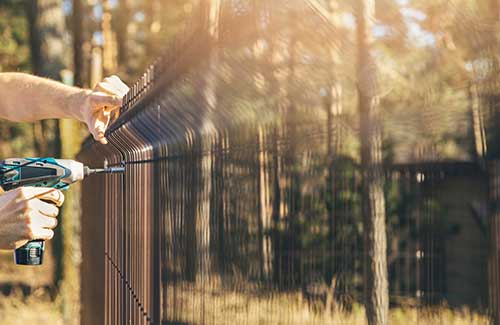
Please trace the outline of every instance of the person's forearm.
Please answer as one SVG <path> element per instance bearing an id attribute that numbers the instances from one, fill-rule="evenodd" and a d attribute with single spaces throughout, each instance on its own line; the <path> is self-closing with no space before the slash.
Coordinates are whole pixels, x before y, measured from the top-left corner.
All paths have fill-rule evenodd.
<path id="1" fill-rule="evenodd" d="M 81 120 L 81 108 L 89 91 L 73 87 L 67 86 L 58 82 L 26 74 L 18 73 L 0 73 L 0 118 L 18 122 L 30 122 L 38 120 L 53 118 L 73 118 Z"/>

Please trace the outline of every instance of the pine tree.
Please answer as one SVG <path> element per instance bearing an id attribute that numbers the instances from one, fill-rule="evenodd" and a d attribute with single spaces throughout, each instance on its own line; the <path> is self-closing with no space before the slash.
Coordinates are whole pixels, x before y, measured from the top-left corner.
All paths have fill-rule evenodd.
<path id="1" fill-rule="evenodd" d="M 383 184 L 381 113 L 379 105 L 379 97 L 377 79 L 377 65 L 371 52 L 373 44 L 372 30 L 374 15 L 375 4 L 374 0 L 358 0 L 356 9 L 358 57 L 357 63 L 358 73 L 358 90 L 360 130 L 362 181 L 362 199 L 364 227 L 364 235 L 365 273 L 364 277 L 365 285 L 365 305 L 368 324 L 379 325 L 388 324 L 388 312 L 389 304 L 387 270 L 387 250 L 385 204 Z"/>

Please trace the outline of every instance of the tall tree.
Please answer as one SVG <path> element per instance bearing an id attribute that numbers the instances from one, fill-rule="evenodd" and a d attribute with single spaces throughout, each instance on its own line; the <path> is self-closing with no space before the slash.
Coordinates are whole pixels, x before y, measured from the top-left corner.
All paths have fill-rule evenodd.
<path id="1" fill-rule="evenodd" d="M 67 53 L 63 39 L 65 31 L 65 18 L 62 9 L 62 0 L 29 0 L 27 3 L 27 16 L 30 27 L 30 44 L 33 73 L 39 76 L 46 77 L 56 80 L 61 80 L 60 72 L 66 68 L 66 60 L 65 53 Z M 35 146 L 40 156 L 51 155 L 59 155 L 60 151 L 59 130 L 59 125 L 57 121 L 41 121 L 33 124 L 33 128 L 35 139 Z"/>
<path id="2" fill-rule="evenodd" d="M 343 219 L 339 208 L 340 202 L 336 202 L 336 195 L 337 191 L 336 184 L 338 180 L 337 174 L 339 170 L 335 168 L 338 155 L 341 154 L 341 125 L 340 121 L 343 109 L 342 98 L 342 86 L 338 71 L 338 64 L 340 60 L 340 54 L 338 48 L 339 37 L 336 34 L 324 50 L 329 63 L 328 74 L 326 89 L 322 94 L 324 107 L 327 116 L 326 121 L 327 136 L 326 141 L 327 162 L 328 166 L 326 184 L 326 204 L 328 224 L 328 248 L 331 261 L 328 265 L 326 275 L 326 281 L 331 287 L 332 292 L 342 282 L 344 282 L 343 276 L 344 258 L 337 246 L 342 240 L 342 236 L 345 236 L 339 228 L 342 226 Z M 336 30 L 341 26 L 340 21 L 340 6 L 338 2 L 334 1 L 329 1 L 327 8 L 328 13 L 331 18 L 331 23 Z M 327 297 L 327 308 L 333 311 L 333 306 L 335 302 L 332 295 Z M 344 293 L 337 292 L 339 295 Z"/>
<path id="3" fill-rule="evenodd" d="M 301 216 L 302 218 L 302 197 L 301 162 L 299 158 L 298 142 L 299 134 L 297 122 L 299 118 L 299 104 L 297 103 L 295 83 L 298 75 L 299 49 L 300 43 L 298 31 L 295 22 L 299 20 L 299 13 L 291 10 L 288 14 L 288 26 L 290 26 L 290 34 L 287 46 L 288 57 L 287 68 L 287 74 L 284 87 L 286 91 L 285 100 L 286 105 L 284 123 L 284 131 L 286 136 L 290 139 L 290 143 L 284 153 L 284 158 L 286 163 L 289 167 L 287 182 L 289 185 L 287 189 L 287 195 L 289 195 L 287 210 L 286 248 L 293 253 L 286 255 L 285 264 L 291 270 L 290 274 L 284 274 L 285 279 L 290 282 L 286 284 L 293 286 L 302 278 L 302 244 L 300 239 L 302 235 Z"/>
<path id="4" fill-rule="evenodd" d="M 61 255 L 64 262 L 62 266 L 62 276 L 63 280 L 60 288 L 60 292 L 63 308 L 63 319 L 66 324 L 80 324 L 80 281 L 79 266 L 80 262 L 79 254 L 74 254 L 81 251 L 79 238 L 80 228 L 81 209 L 80 205 L 81 189 L 81 184 L 74 184 L 70 192 L 66 193 L 65 202 L 65 206 L 62 212 L 64 217 L 60 225 L 63 230 L 63 236 L 61 240 L 63 251 Z M 89 55 L 87 47 L 85 45 L 88 40 L 88 35 L 85 29 L 85 14 L 88 7 L 87 0 L 73 0 L 72 24 L 73 46 L 73 59 L 74 85 L 80 87 L 89 86 L 89 74 L 88 67 Z M 75 158 L 79 150 L 84 134 L 83 127 L 78 121 L 65 119 L 60 121 L 61 147 L 61 156 L 68 159 Z"/>
<path id="5" fill-rule="evenodd" d="M 267 234 L 270 228 L 270 208 L 269 189 L 270 191 L 268 164 L 268 154 L 266 146 L 266 134 L 263 128 L 259 127 L 258 132 L 258 137 L 259 149 L 257 153 L 258 155 L 258 177 L 257 181 L 258 185 L 258 224 L 259 266 L 259 277 L 261 280 L 268 279 L 270 275 L 271 263 L 271 257 L 269 248 L 271 244 Z"/>
<path id="6" fill-rule="evenodd" d="M 73 10 L 71 18 L 71 23 L 73 38 L 73 60 L 74 82 L 75 86 L 82 87 L 89 87 L 89 72 L 90 51 L 89 36 L 90 32 L 88 27 L 88 19 L 86 19 L 89 7 L 88 0 L 73 0 Z"/>
<path id="7" fill-rule="evenodd" d="M 271 209 L 272 211 L 270 195 L 271 190 L 269 164 L 270 159 L 269 157 L 270 153 L 267 147 L 271 133 L 262 127 L 258 127 L 257 138 L 259 146 L 257 153 L 258 175 L 257 179 L 258 193 L 258 233 L 259 279 L 264 280 L 271 279 L 272 263 L 271 239 L 268 235 L 271 229 Z M 253 44 L 253 60 L 257 67 L 258 62 L 266 60 L 261 69 L 256 69 L 253 81 L 253 84 L 259 96 L 267 96 L 270 89 L 265 88 L 266 83 L 271 83 L 267 74 L 267 70 L 271 70 L 272 74 L 270 55 L 266 51 L 262 41 L 265 37 L 267 29 L 269 24 L 261 24 L 260 22 L 265 21 L 265 17 L 268 12 L 265 7 L 255 2 L 253 5 L 253 22 L 255 30 L 255 39 L 252 40 Z M 266 45 L 269 41 L 270 40 L 266 40 Z M 274 83 L 273 87 L 277 87 Z"/>
<path id="8" fill-rule="evenodd" d="M 383 187 L 382 146 L 381 113 L 379 105 L 379 97 L 377 79 L 377 66 L 372 52 L 374 40 L 372 34 L 375 4 L 375 0 L 357 0 L 356 12 L 357 24 L 357 45 L 358 49 L 357 62 L 357 72 L 360 128 L 362 182 L 362 207 L 364 230 L 365 299 L 366 313 L 369 324 L 388 324 L 388 308 L 389 304 L 387 270 L 387 249 L 385 203 Z"/>
<path id="9" fill-rule="evenodd" d="M 66 68 L 66 58 L 65 53 L 67 53 L 63 39 L 65 31 L 65 18 L 62 9 L 62 0 L 29 0 L 27 7 L 27 14 L 30 25 L 30 35 L 31 55 L 33 67 L 33 73 L 37 75 L 57 80 L 61 79 L 60 72 Z"/>
<path id="10" fill-rule="evenodd" d="M 213 125 L 205 125 L 206 128 L 214 132 L 213 141 L 213 146 L 215 153 L 212 159 L 213 169 L 211 173 L 210 186 L 210 214 L 208 222 L 200 223 L 201 227 L 207 229 L 210 233 L 208 246 L 215 250 L 215 262 L 214 269 L 224 275 L 226 268 L 225 257 L 227 249 L 225 239 L 225 223 L 226 211 L 224 202 L 225 194 L 224 172 L 226 167 L 225 150 L 225 144 L 226 134 L 217 132 Z M 203 10 L 206 10 L 208 36 L 212 45 L 209 51 L 209 58 L 208 69 L 205 77 L 202 83 L 203 90 L 202 91 L 203 100 L 206 105 L 208 114 L 215 115 L 219 113 L 217 109 L 219 99 L 218 96 L 218 88 L 217 71 L 220 55 L 217 46 L 212 46 L 219 41 L 221 5 L 221 0 L 215 0 L 213 1 L 205 1 Z M 155 19 L 151 17 L 151 27 L 155 23 Z M 210 265 L 204 266 L 208 270 Z"/>
<path id="11" fill-rule="evenodd" d="M 127 32 L 128 28 L 131 18 L 131 12 L 130 7 L 129 0 L 119 0 L 118 6 L 116 12 L 114 21 L 116 33 L 118 50 L 118 55 L 117 59 L 120 67 L 126 66 L 129 58 L 128 51 L 128 41 Z"/>
<path id="12" fill-rule="evenodd" d="M 30 26 L 30 40 L 33 71 L 36 75 L 57 80 L 63 79 L 61 73 L 66 69 L 68 60 L 67 54 L 69 52 L 64 40 L 66 33 L 65 19 L 62 0 L 28 0 L 27 5 L 27 15 Z M 63 319 L 66 324 L 77 324 L 80 319 L 74 315 L 79 315 L 78 271 L 77 273 L 78 255 L 74 253 L 79 250 L 78 240 L 75 236 L 77 232 L 77 225 L 79 206 L 77 198 L 79 193 L 77 189 L 66 195 L 66 202 L 61 214 L 61 223 L 57 230 L 54 241 L 55 267 L 54 283 L 61 295 L 63 310 Z M 57 121 L 42 121 L 34 124 L 35 142 L 39 155 L 63 156 L 67 158 L 74 158 L 78 149 L 82 134 L 79 123 L 75 121 Z M 77 84 L 83 87 L 83 60 L 81 56 L 82 44 L 82 35 L 81 16 L 82 4 L 81 0 L 75 0 L 74 23 L 74 60 Z"/>
<path id="13" fill-rule="evenodd" d="M 86 6 L 85 7 L 86 0 L 73 0 L 72 33 L 73 33 L 73 57 L 74 79 L 74 84 L 77 86 L 82 87 L 86 85 L 85 60 L 84 41 L 84 13 Z"/>
<path id="14" fill-rule="evenodd" d="M 112 17 L 111 6 L 108 0 L 101 0 L 102 2 L 103 12 L 101 26 L 103 36 L 102 57 L 103 65 L 103 69 L 104 75 L 108 75 L 116 73 L 117 67 L 117 42 L 116 35 L 112 28 Z"/>

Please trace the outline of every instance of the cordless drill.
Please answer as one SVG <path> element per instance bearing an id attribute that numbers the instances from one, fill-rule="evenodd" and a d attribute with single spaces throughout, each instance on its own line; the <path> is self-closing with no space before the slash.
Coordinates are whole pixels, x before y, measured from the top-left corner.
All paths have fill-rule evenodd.
<path id="1" fill-rule="evenodd" d="M 98 173 L 120 173 L 124 172 L 124 167 L 114 167 L 98 169 L 92 169 L 75 160 L 58 159 L 50 158 L 11 158 L 3 161 L 0 165 L 0 187 L 6 191 L 24 186 L 53 188 L 60 190 L 65 190 L 69 188 L 70 184 L 82 180 L 87 176 Z M 23 246 L 15 250 L 14 256 L 16 264 L 21 265 L 41 265 L 43 261 L 44 247 L 44 240 L 32 240 Z"/>

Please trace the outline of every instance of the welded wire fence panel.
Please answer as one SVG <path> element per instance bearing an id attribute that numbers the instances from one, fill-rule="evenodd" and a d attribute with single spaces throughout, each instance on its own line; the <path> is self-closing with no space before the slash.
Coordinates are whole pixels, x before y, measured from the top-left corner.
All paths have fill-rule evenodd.
<path id="1" fill-rule="evenodd" d="M 127 95 L 119 118 L 111 126 L 106 147 L 88 140 L 79 157 L 90 166 L 126 164 L 126 174 L 91 178 L 83 186 L 83 268 L 82 272 L 83 318 L 84 324 L 325 324 L 364 323 L 369 253 L 365 203 L 363 199 L 363 184 L 372 171 L 361 163 L 358 103 L 358 93 L 371 86 L 372 80 L 361 82 L 354 63 L 356 44 L 352 25 L 353 7 L 345 8 L 344 24 L 335 18 L 336 11 L 316 1 L 200 1 L 189 28 L 176 39 Z M 486 323 L 498 310 L 497 251 L 491 246 L 498 234 L 489 223 L 491 202 L 497 202 L 495 177 L 478 156 L 475 126 L 467 89 L 460 87 L 442 90 L 453 94 L 436 98 L 433 88 L 414 89 L 405 83 L 400 92 L 392 91 L 408 73 L 425 85 L 428 75 L 398 62 L 394 66 L 382 59 L 379 64 L 380 85 L 375 96 L 384 110 L 381 156 L 383 209 L 387 244 L 387 269 L 381 271 L 388 281 L 391 321 L 409 323 L 420 320 L 446 322 L 455 317 L 464 317 L 465 321 Z M 467 311 L 456 315 L 454 308 Z M 419 307 L 431 307 L 431 313 Z"/>

